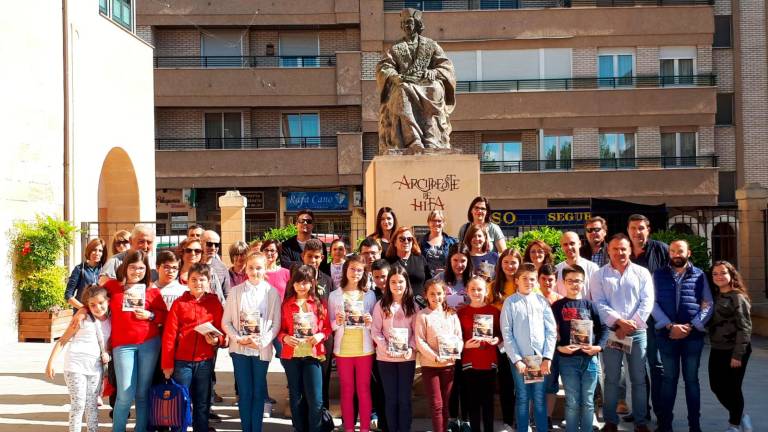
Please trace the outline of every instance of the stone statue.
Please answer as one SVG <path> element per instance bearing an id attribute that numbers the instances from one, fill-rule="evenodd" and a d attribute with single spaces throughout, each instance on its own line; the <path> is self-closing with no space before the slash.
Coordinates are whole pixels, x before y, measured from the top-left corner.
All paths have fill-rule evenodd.
<path id="1" fill-rule="evenodd" d="M 452 63 L 443 50 L 435 41 L 420 35 L 424 29 L 421 11 L 410 8 L 401 11 L 401 27 L 405 34 L 404 38 L 388 49 L 376 68 L 377 88 L 380 94 L 379 147 L 379 154 L 387 154 L 393 149 L 402 149 L 409 154 L 422 153 L 425 148 L 442 149 L 449 149 L 451 128 L 449 117 L 455 106 L 456 77 Z"/>

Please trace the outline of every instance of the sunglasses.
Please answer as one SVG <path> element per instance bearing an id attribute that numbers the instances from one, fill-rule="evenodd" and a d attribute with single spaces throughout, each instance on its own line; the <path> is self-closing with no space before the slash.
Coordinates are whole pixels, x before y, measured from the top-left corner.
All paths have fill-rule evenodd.
<path id="1" fill-rule="evenodd" d="M 602 228 L 598 228 L 595 227 L 591 228 L 587 228 L 584 230 L 588 233 L 596 233 L 602 231 Z"/>
<path id="2" fill-rule="evenodd" d="M 194 254 L 202 254 L 202 249 L 185 248 L 184 251 L 185 253 Z"/>
<path id="3" fill-rule="evenodd" d="M 399 237 L 398 240 L 402 243 L 407 243 L 414 242 L 414 238 L 412 237 Z"/>
<path id="4" fill-rule="evenodd" d="M 115 242 L 118 245 L 127 245 L 131 242 L 128 240 L 119 240 Z"/>
<path id="5" fill-rule="evenodd" d="M 208 241 L 210 242 L 206 242 L 206 246 L 209 247 L 213 247 L 217 248 L 221 245 L 220 244 L 219 242 L 212 242 Z"/>
<path id="6" fill-rule="evenodd" d="M 298 222 L 299 224 L 310 225 L 308 224 L 313 224 L 313 219 L 299 219 Z"/>

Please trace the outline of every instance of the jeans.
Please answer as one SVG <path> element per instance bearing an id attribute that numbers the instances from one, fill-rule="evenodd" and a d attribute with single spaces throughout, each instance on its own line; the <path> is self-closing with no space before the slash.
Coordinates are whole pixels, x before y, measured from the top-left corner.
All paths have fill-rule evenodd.
<path id="1" fill-rule="evenodd" d="M 566 426 L 566 432 L 591 432 L 594 412 L 594 394 L 598 379 L 599 371 L 597 356 L 590 357 L 582 355 L 563 356 L 556 354 L 559 359 L 559 370 L 564 384 L 566 400 L 565 414 Z"/>
<path id="2" fill-rule="evenodd" d="M 647 421 L 646 416 L 648 411 L 647 400 L 648 390 L 646 380 L 646 330 L 639 330 L 630 335 L 633 341 L 631 350 L 631 354 L 626 355 L 628 362 L 628 371 L 631 385 L 632 409 L 636 426 L 646 425 Z M 616 413 L 622 365 L 622 361 L 625 356 L 625 352 L 608 347 L 603 354 L 605 380 L 603 413 L 606 422 L 618 425 L 619 419 Z"/>
<path id="3" fill-rule="evenodd" d="M 389 432 L 410 432 L 412 421 L 411 391 L 414 379 L 416 361 L 410 361 L 398 362 L 376 361 L 384 391 L 385 409 Z"/>
<path id="4" fill-rule="evenodd" d="M 742 384 L 749 358 L 752 351 L 750 344 L 741 360 L 741 367 L 737 368 L 731 368 L 730 363 L 732 356 L 732 350 L 727 350 L 711 349 L 708 366 L 708 371 L 711 390 L 715 394 L 719 401 L 729 411 L 729 423 L 738 426 L 740 425 L 744 407 L 744 399 L 742 391 Z"/>
<path id="5" fill-rule="evenodd" d="M 359 403 L 359 408 L 360 428 L 361 432 L 369 432 L 370 426 L 372 403 L 370 388 L 370 382 L 373 364 L 374 355 L 368 355 L 356 357 L 336 357 L 337 371 L 338 371 L 341 397 L 341 406 L 344 430 L 353 432 L 355 423 L 354 406 L 354 396 L 357 395 Z"/>
<path id="6" fill-rule="evenodd" d="M 113 349 L 113 355 L 116 377 L 116 388 L 117 392 L 113 415 L 113 431 L 121 432 L 125 431 L 131 404 L 135 398 L 136 412 L 136 425 L 134 431 L 139 432 L 147 431 L 148 413 L 148 394 L 159 355 L 161 342 L 159 335 L 140 344 L 122 345 Z"/>
<path id="7" fill-rule="evenodd" d="M 525 384 L 523 375 L 514 368 L 513 375 L 515 382 L 516 400 L 515 407 L 516 411 L 517 431 L 527 431 L 529 423 L 529 410 L 530 402 L 533 401 L 533 413 L 537 430 L 544 431 L 548 430 L 548 420 L 544 382 L 540 382 Z"/>
<path id="8" fill-rule="evenodd" d="M 659 426 L 671 430 L 675 402 L 681 366 L 685 388 L 686 403 L 688 416 L 689 431 L 700 431 L 700 388 L 698 376 L 701 355 L 704 344 L 703 334 L 695 334 L 683 339 L 670 339 L 667 334 L 657 334 L 656 342 L 660 352 L 664 370 L 662 385 L 662 405 L 663 409 L 658 419 Z"/>
<path id="9" fill-rule="evenodd" d="M 322 412 L 322 377 L 321 362 L 313 357 L 302 357 L 283 360 L 283 366 L 287 376 L 290 400 L 292 425 L 296 432 L 318 432 L 321 426 Z"/>
<path id="10" fill-rule="evenodd" d="M 212 384 L 211 380 L 214 363 L 213 359 L 200 361 L 188 361 L 176 360 L 174 364 L 173 378 L 179 384 L 189 389 L 189 392 L 192 405 L 193 429 L 194 432 L 208 432 L 208 420 L 210 408 L 210 400 L 212 392 Z"/>
<path id="11" fill-rule="evenodd" d="M 422 380 L 429 400 L 432 413 L 432 423 L 434 432 L 445 432 L 447 428 L 448 416 L 448 407 L 450 395 L 453 384 L 455 367 L 454 366 L 440 367 L 428 367 L 422 366 Z"/>
<path id="12" fill-rule="evenodd" d="M 233 363 L 235 379 L 239 392 L 238 408 L 241 420 L 242 430 L 245 432 L 261 432 L 262 428 L 264 403 L 266 395 L 267 380 L 266 379 L 269 363 L 270 362 L 261 360 L 259 356 L 250 356 L 236 353 L 232 353 L 231 356 Z"/>
<path id="13" fill-rule="evenodd" d="M 662 386 L 665 372 L 658 347 L 656 333 L 654 329 L 655 325 L 655 321 L 651 316 L 648 321 L 646 358 L 650 375 L 650 386 L 648 395 L 646 397 L 646 405 L 649 399 L 656 417 L 663 416 L 663 409 L 664 403 L 662 397 Z"/>

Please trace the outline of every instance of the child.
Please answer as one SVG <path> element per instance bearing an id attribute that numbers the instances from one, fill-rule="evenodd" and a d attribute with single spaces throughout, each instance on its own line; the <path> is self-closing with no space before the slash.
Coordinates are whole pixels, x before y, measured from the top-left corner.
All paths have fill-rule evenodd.
<path id="1" fill-rule="evenodd" d="M 448 412 L 448 402 L 453 382 L 455 360 L 460 357 L 462 347 L 461 336 L 461 326 L 455 311 L 447 306 L 446 299 L 446 287 L 444 282 L 433 279 L 427 282 L 425 293 L 428 304 L 427 308 L 421 310 L 417 316 L 414 330 L 415 334 L 415 341 L 425 389 L 431 405 L 433 431 L 443 431 L 447 430 Z"/>
<path id="2" fill-rule="evenodd" d="M 410 432 L 412 419 L 411 398 L 411 390 L 415 374 L 414 335 L 414 319 L 417 311 L 406 271 L 400 266 L 394 266 L 385 283 L 390 287 L 385 291 L 381 301 L 376 304 L 373 313 L 372 336 L 376 346 L 377 357 L 376 361 L 383 390 L 388 432 Z M 397 343 L 402 344 L 395 350 L 391 350 Z M 403 338 L 403 333 L 407 333 L 407 337 Z M 394 332 L 400 333 L 393 337 Z"/>
<path id="3" fill-rule="evenodd" d="M 216 294 L 209 293 L 210 283 L 210 267 L 205 264 L 197 263 L 192 265 L 189 271 L 188 290 L 174 302 L 164 325 L 161 362 L 163 373 L 166 379 L 174 378 L 177 383 L 189 389 L 192 404 L 193 422 L 192 426 L 195 432 L 207 432 L 212 388 L 212 374 L 215 365 L 214 356 L 218 346 L 225 342 L 221 328 L 223 308 Z M 210 332 L 204 335 L 195 330 L 196 326 L 209 322 L 220 333 Z"/>
<path id="4" fill-rule="evenodd" d="M 469 252 L 473 266 L 475 274 L 483 275 L 486 279 L 490 280 L 493 276 L 495 272 L 495 267 L 499 258 L 499 254 L 493 250 L 493 246 L 486 230 L 483 225 L 475 224 L 469 227 L 465 236 L 463 243 Z"/>
<path id="5" fill-rule="evenodd" d="M 533 292 L 537 284 L 537 274 L 535 266 L 530 263 L 523 263 L 519 268 L 515 277 L 517 292 L 505 300 L 501 315 L 501 327 L 505 350 L 514 369 L 513 376 L 515 380 L 516 398 L 516 412 L 517 430 L 526 432 L 529 422 L 529 402 L 533 401 L 536 429 L 541 431 L 548 430 L 544 382 L 525 383 L 524 377 L 528 369 L 535 365 L 534 356 L 541 356 L 540 370 L 545 377 L 550 371 L 550 365 L 554 352 L 556 337 L 555 321 L 550 307 L 546 299 L 539 294 Z"/>
<path id="6" fill-rule="evenodd" d="M 173 302 L 186 292 L 188 291 L 186 286 L 180 284 L 177 278 L 179 271 L 179 263 L 175 254 L 170 251 L 163 251 L 158 254 L 156 261 L 156 268 L 158 272 L 158 279 L 156 284 L 159 289 L 164 302 L 169 312 Z"/>
<path id="7" fill-rule="evenodd" d="M 94 284 L 86 287 L 81 296 L 81 301 L 87 308 L 89 316 L 81 321 L 74 318 L 62 337 L 55 343 L 46 368 L 46 375 L 52 380 L 56 377 L 53 364 L 60 351 L 67 345 L 64 363 L 64 376 L 70 395 L 71 405 L 69 419 L 69 432 L 81 431 L 83 415 L 85 412 L 88 432 L 96 432 L 98 428 L 98 413 L 97 402 L 101 389 L 104 367 L 109 361 L 108 346 L 111 329 L 111 323 L 109 317 L 109 301 L 106 289 Z"/>
<path id="8" fill-rule="evenodd" d="M 345 243 L 342 239 L 335 239 L 331 245 L 331 254 L 330 273 L 333 283 L 334 289 L 339 288 L 342 275 L 342 268 L 346 258 L 347 251 Z"/>
<path id="9" fill-rule="evenodd" d="M 222 327 L 229 339 L 229 349 L 233 363 L 235 379 L 239 393 L 238 406 L 243 432 L 258 432 L 262 431 L 263 412 L 267 383 L 266 377 L 268 367 L 273 355 L 273 342 L 279 330 L 280 316 L 280 297 L 277 291 L 265 281 L 266 259 L 262 253 L 253 253 L 247 257 L 246 271 L 249 280 L 231 289 L 230 295 L 225 305 L 222 321 Z"/>
<path id="10" fill-rule="evenodd" d="M 605 344 L 608 334 L 606 325 L 601 323 L 596 305 L 589 300 L 580 298 L 586 278 L 584 269 L 577 265 L 564 267 L 562 271 L 563 282 L 566 289 L 566 297 L 556 301 L 552 307 L 559 334 L 556 356 L 565 389 L 566 401 L 566 432 L 591 432 L 594 413 L 593 399 L 599 373 L 599 368 L 597 355 Z M 576 324 L 573 320 L 580 320 Z"/>
<path id="11" fill-rule="evenodd" d="M 550 306 L 556 301 L 563 297 L 556 291 L 557 278 L 556 280 L 557 271 L 552 264 L 545 263 L 541 265 L 538 271 L 538 277 L 539 291 L 548 302 Z M 559 379 L 558 356 L 554 356 L 550 365 L 550 374 L 546 375 L 544 379 L 544 384 L 546 395 L 548 421 L 551 427 L 551 418 L 556 400 L 556 395 L 559 389 Z"/>
<path id="12" fill-rule="evenodd" d="M 472 432 L 480 432 L 481 428 L 486 432 L 493 432 L 494 414 L 494 392 L 497 355 L 495 347 L 500 342 L 500 311 L 493 306 L 486 304 L 488 291 L 485 279 L 479 276 L 473 276 L 466 287 L 471 303 L 457 311 L 464 342 L 464 348 L 462 352 L 462 388 L 468 393 L 466 398 Z M 491 317 L 492 323 L 491 328 L 486 328 L 487 317 Z M 481 321 L 478 315 L 485 315 L 485 319 Z M 483 332 L 482 336 L 476 335 L 475 332 Z"/>
<path id="13" fill-rule="evenodd" d="M 372 320 L 371 312 L 376 302 L 374 293 L 368 290 L 367 278 L 364 260 L 358 256 L 348 258 L 344 263 L 340 289 L 332 291 L 329 297 L 329 313 L 334 319 L 331 324 L 334 332 L 334 351 L 341 390 L 341 406 L 344 431 L 349 432 L 354 431 L 355 420 L 353 399 L 356 393 L 359 402 L 360 426 L 361 432 L 368 432 L 370 428 L 372 405 L 370 386 L 370 379 L 372 371 L 374 349 L 370 331 Z"/>
<path id="14" fill-rule="evenodd" d="M 384 259 L 377 259 L 371 265 L 371 278 L 373 282 L 373 290 L 376 297 L 377 301 L 383 299 L 383 294 L 387 289 L 387 281 L 391 268 L 389 262 Z"/>
<path id="15" fill-rule="evenodd" d="M 322 393 L 322 385 L 323 381 L 321 363 L 326 357 L 325 347 L 323 343 L 331 334 L 327 308 L 319 298 L 316 291 L 315 269 L 308 266 L 302 266 L 295 269 L 287 286 L 281 314 L 281 325 L 278 338 L 283 344 L 281 357 L 288 381 L 292 424 L 296 432 L 320 432 L 323 406 Z"/>

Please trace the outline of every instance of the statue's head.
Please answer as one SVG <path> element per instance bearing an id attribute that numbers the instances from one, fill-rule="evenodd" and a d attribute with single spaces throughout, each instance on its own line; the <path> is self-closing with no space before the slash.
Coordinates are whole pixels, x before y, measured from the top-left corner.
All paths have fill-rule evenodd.
<path id="1" fill-rule="evenodd" d="M 406 8 L 401 11 L 400 15 L 401 23 L 401 27 L 407 35 L 412 35 L 414 32 L 420 34 L 424 31 L 424 25 L 422 19 L 422 12 L 419 10 L 411 8 Z"/>

